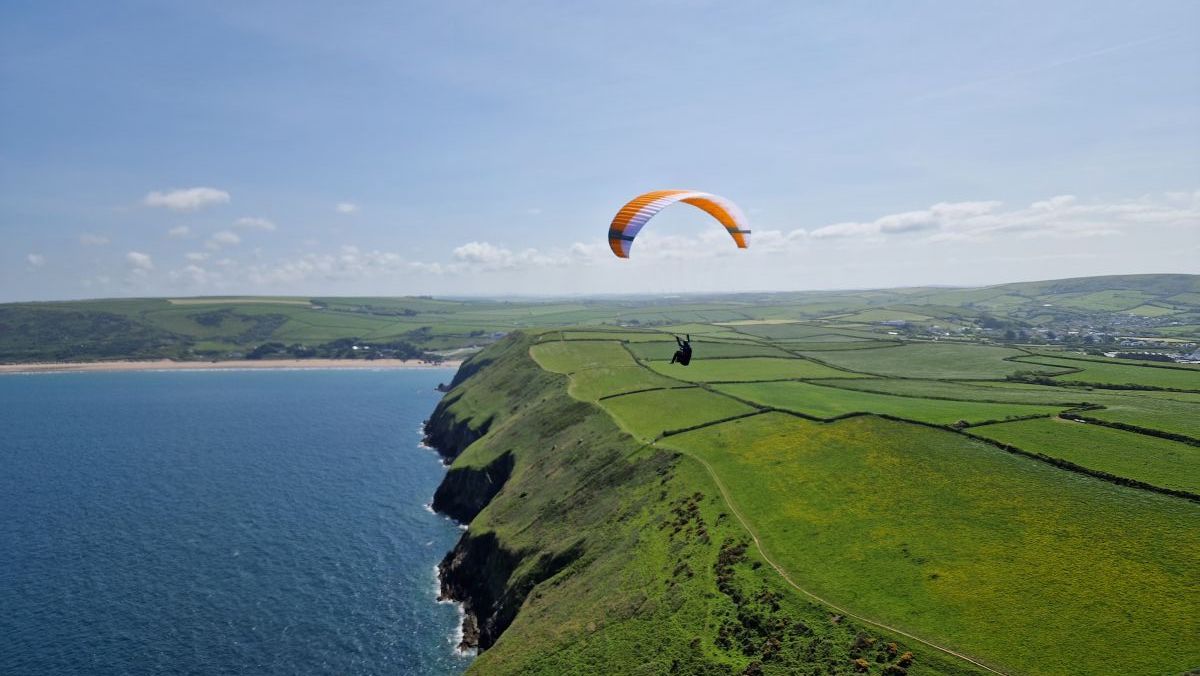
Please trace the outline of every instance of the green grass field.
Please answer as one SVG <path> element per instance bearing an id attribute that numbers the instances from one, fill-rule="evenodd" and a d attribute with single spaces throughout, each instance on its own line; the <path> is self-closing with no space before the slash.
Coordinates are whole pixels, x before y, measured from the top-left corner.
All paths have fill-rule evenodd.
<path id="1" fill-rule="evenodd" d="M 657 374 L 637 364 L 631 355 L 618 342 L 578 341 L 546 341 L 530 347 L 530 354 L 542 368 L 556 373 L 572 375 L 569 391 L 572 396 L 587 401 L 594 401 L 604 396 L 651 388 L 679 386 L 684 383 Z"/>
<path id="2" fill-rule="evenodd" d="M 856 380 L 818 381 L 818 384 L 829 384 L 840 388 L 910 397 L 1004 403 L 1060 405 L 1064 408 L 1074 404 L 1093 401 L 1097 398 L 1091 391 L 1018 383 L 1001 383 L 879 378 Z"/>
<path id="3" fill-rule="evenodd" d="M 617 342 L 587 341 L 559 341 L 547 340 L 533 346 L 529 351 L 543 368 L 554 372 L 567 374 L 583 370 L 600 367 L 636 366 L 637 364 L 627 350 Z"/>
<path id="4" fill-rule="evenodd" d="M 711 339 L 694 337 L 692 342 L 694 358 L 698 360 L 734 357 L 775 357 L 788 358 L 793 356 L 776 346 L 742 342 L 715 342 Z M 651 361 L 669 361 L 678 345 L 673 341 L 668 342 L 643 342 L 630 344 L 628 348 L 640 359 Z"/>
<path id="5" fill-rule="evenodd" d="M 1104 405 L 1104 409 L 1083 413 L 1088 417 L 1110 422 L 1119 423 L 1186 436 L 1200 441 L 1200 399 L 1189 401 L 1183 401 L 1161 397 L 1143 396 L 1150 393 L 1130 393 L 1105 397 L 1097 397 L 1097 403 Z"/>
<path id="6" fill-rule="evenodd" d="M 969 433 L 1029 451 L 1068 461 L 1084 467 L 1166 488 L 1200 494 L 1200 447 L 1107 427 L 1055 418 L 1002 423 L 971 429 Z"/>
<path id="7" fill-rule="evenodd" d="M 838 352 L 821 352 L 812 356 L 835 366 L 864 373 L 897 377 L 961 379 L 979 379 L 1000 378 L 1028 367 L 1005 359 L 1021 356 L 1022 352 L 1009 348 L 964 344 L 932 343 L 917 343 L 895 348 Z"/>
<path id="8" fill-rule="evenodd" d="M 665 431 L 681 429 L 753 412 L 755 408 L 697 387 L 685 389 L 657 390 L 603 399 L 602 405 L 622 427 L 642 441 L 652 440 Z"/>
<path id="9" fill-rule="evenodd" d="M 1025 369 L 1061 373 L 1054 377 L 1059 381 L 1092 383 L 1110 385 L 1135 385 L 1173 389 L 1200 391 L 1200 373 L 1193 369 L 1150 366 L 1141 366 L 1113 363 L 1107 363 L 1039 356 L 1022 358 L 1019 363 L 1026 364 Z M 1078 369 L 1078 371 L 1062 373 L 1064 369 Z"/>
<path id="10" fill-rule="evenodd" d="M 660 361 L 649 362 L 648 366 L 656 372 L 690 382 L 747 381 L 756 380 L 815 378 L 847 378 L 862 377 L 857 374 L 841 371 L 802 358 L 784 359 L 762 357 L 735 359 L 695 360 L 687 367 Z"/>
<path id="11" fill-rule="evenodd" d="M 816 593 L 922 636 L 944 641 L 1008 672 L 1046 674 L 1179 672 L 1200 663 L 1198 644 L 1181 638 L 1200 634 L 1200 592 L 1194 583 L 1200 567 L 1200 512 L 1193 503 L 1083 477 L 990 447 L 957 434 L 863 416 L 829 424 L 812 423 L 781 414 L 764 414 L 667 438 L 662 444 L 702 458 L 714 468 L 774 559 Z"/>
<path id="12" fill-rule="evenodd" d="M 714 386 L 718 390 L 759 404 L 793 411 L 821 418 L 830 418 L 854 412 L 885 414 L 907 419 L 948 426 L 961 420 L 976 423 L 1026 416 L 1056 414 L 1062 407 L 941 400 L 894 396 L 847 390 L 801 382 L 769 382 L 765 383 L 725 384 Z"/>

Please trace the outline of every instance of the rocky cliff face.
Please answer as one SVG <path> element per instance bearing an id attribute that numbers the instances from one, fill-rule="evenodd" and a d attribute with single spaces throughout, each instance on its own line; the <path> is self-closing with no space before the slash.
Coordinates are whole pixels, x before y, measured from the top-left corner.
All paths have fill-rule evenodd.
<path id="1" fill-rule="evenodd" d="M 493 644 L 512 621 L 530 589 L 539 582 L 554 574 L 579 555 L 577 549 L 556 555 L 507 549 L 493 532 L 476 535 L 467 531 L 439 565 L 442 599 L 462 602 L 466 614 L 461 647 L 485 650 Z M 453 379 L 450 391 L 438 405 L 425 425 L 426 440 L 449 464 L 490 431 L 495 415 L 464 415 L 460 410 L 473 408 L 460 400 L 468 394 L 460 386 L 495 360 L 481 354 L 464 363 Z M 432 508 L 462 523 L 470 523 L 503 488 L 511 476 L 515 465 L 514 452 L 505 451 L 484 464 L 451 467 L 435 492 Z M 505 352 L 503 344 L 484 354 Z M 513 350 L 522 354 L 527 347 L 523 342 Z"/>
<path id="2" fill-rule="evenodd" d="M 511 475 L 514 464 L 514 455 L 509 451 L 482 468 L 451 468 L 436 491 L 432 505 L 434 510 L 447 515 L 462 523 L 469 523 L 492 499 L 500 490 Z"/>
<path id="3" fill-rule="evenodd" d="M 545 553 L 529 557 L 529 552 L 514 552 L 505 548 L 494 533 L 486 533 L 476 536 L 466 533 L 439 565 L 441 584 L 441 598 L 462 601 L 466 614 L 461 647 L 485 650 L 491 647 L 512 622 L 529 592 L 539 583 L 554 576 L 580 556 L 582 547 L 576 545 L 556 554 Z"/>
<path id="4" fill-rule="evenodd" d="M 425 434 L 424 443 L 436 450 L 446 463 L 450 463 L 464 450 L 477 440 L 486 434 L 491 425 L 491 420 L 477 421 L 460 419 L 447 411 L 457 398 L 453 395 L 449 395 L 439 403 L 430 419 L 426 421 L 424 428 Z"/>

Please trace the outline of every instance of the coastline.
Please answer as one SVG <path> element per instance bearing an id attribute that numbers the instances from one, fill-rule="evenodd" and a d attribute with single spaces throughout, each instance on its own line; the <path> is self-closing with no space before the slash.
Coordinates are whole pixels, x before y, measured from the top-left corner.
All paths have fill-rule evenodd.
<path id="1" fill-rule="evenodd" d="M 287 369 L 416 369 L 457 368 L 462 361 L 445 361 L 436 364 L 418 360 L 382 359 L 371 360 L 347 359 L 296 359 L 217 361 L 176 361 L 164 359 L 160 360 L 138 361 L 129 360 L 90 362 L 40 362 L 21 364 L 0 364 L 0 374 L 21 374 L 63 372 L 161 371 L 166 370 L 232 370 Z"/>

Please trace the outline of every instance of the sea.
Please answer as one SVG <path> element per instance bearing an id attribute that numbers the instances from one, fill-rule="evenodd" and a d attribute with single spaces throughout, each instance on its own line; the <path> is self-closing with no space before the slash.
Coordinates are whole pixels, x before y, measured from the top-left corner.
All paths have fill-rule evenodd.
<path id="1" fill-rule="evenodd" d="M 0 376 L 0 674 L 458 674 L 472 658 L 457 651 L 461 609 L 437 600 L 435 566 L 461 535 L 460 527 L 427 507 L 446 469 L 433 451 L 421 445 L 420 426 L 440 398 L 435 386 L 453 377 L 450 369 L 57 373 Z"/>

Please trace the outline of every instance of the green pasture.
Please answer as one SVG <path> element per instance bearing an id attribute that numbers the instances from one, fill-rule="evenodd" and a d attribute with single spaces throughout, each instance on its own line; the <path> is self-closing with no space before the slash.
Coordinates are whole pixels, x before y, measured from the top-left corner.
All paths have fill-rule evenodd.
<path id="1" fill-rule="evenodd" d="M 637 332 L 633 331 L 586 331 L 565 329 L 556 331 L 548 331 L 543 334 L 543 341 L 562 339 L 563 340 L 610 340 L 632 342 L 661 341 L 665 338 L 669 338 L 668 334 L 648 331 Z"/>
<path id="2" fill-rule="evenodd" d="M 779 348 L 769 345 L 741 342 L 716 342 L 712 339 L 693 336 L 692 345 L 695 360 L 735 357 L 756 357 L 754 356 L 788 358 L 793 356 Z M 628 348 L 640 359 L 651 361 L 669 361 L 678 345 L 672 340 L 668 342 L 649 342 L 631 343 Z"/>
<path id="3" fill-rule="evenodd" d="M 994 424 L 971 429 L 970 433 L 1027 451 L 1065 460 L 1084 467 L 1166 488 L 1200 493 L 1200 447 L 1147 435 L 1086 423 L 1056 418 Z"/>
<path id="4" fill-rule="evenodd" d="M 1097 312 L 1115 312 L 1129 309 L 1142 305 L 1156 297 L 1152 294 L 1142 291 L 1128 290 L 1106 290 L 1088 293 L 1070 293 L 1045 295 L 1040 297 L 1040 301 L 1075 309 Z"/>
<path id="5" fill-rule="evenodd" d="M 1106 364 L 1122 364 L 1136 366 L 1149 366 L 1153 367 L 1192 370 L 1200 373 L 1200 364 L 1195 364 L 1168 362 L 1155 362 L 1137 359 L 1112 358 L 1075 352 L 1066 353 L 1062 352 L 1038 351 L 1032 356 L 1076 361 Z"/>
<path id="6" fill-rule="evenodd" d="M 687 367 L 660 361 L 647 362 L 647 366 L 660 374 L 691 382 L 751 381 L 758 380 L 816 378 L 848 378 L 861 377 L 856 374 L 837 370 L 814 362 L 799 358 L 785 359 L 765 357 L 713 359 L 696 359 Z"/>
<path id="7" fill-rule="evenodd" d="M 655 373 L 637 364 L 630 354 L 618 343 L 582 341 L 550 341 L 533 345 L 530 349 L 530 354 L 541 367 L 552 372 L 570 375 L 568 391 L 572 396 L 585 401 L 593 401 L 605 396 L 652 388 L 675 387 L 684 383 Z"/>
<path id="8" fill-rule="evenodd" d="M 940 343 L 910 343 L 900 347 L 870 350 L 822 352 L 813 356 L 832 365 L 868 374 L 910 378 L 981 379 L 1000 378 L 1029 367 L 1005 359 L 1024 355 L 1021 351 L 1009 348 L 968 344 Z"/>
<path id="9" fill-rule="evenodd" d="M 726 397 L 697 387 L 682 389 L 658 390 L 618 396 L 604 399 L 601 404 L 621 426 L 641 441 L 650 441 L 665 431 L 681 429 L 754 412 L 755 408 Z"/>
<path id="10" fill-rule="evenodd" d="M 1066 408 L 1086 402 L 1093 402 L 1095 398 L 1090 391 L 1017 383 L 1003 383 L 877 378 L 854 380 L 816 381 L 820 384 L 828 384 L 839 388 L 918 398 L 949 399 L 968 401 L 1048 405 Z"/>
<path id="11" fill-rule="evenodd" d="M 816 352 L 872 349 L 876 348 L 897 347 L 904 343 L 896 341 L 875 341 L 867 339 L 851 338 L 845 340 L 828 342 L 808 341 L 775 341 L 774 344 L 782 348 L 793 351 Z"/>
<path id="12" fill-rule="evenodd" d="M 1167 297 L 1165 301 L 1181 305 L 1200 306 L 1200 292 L 1185 292 Z"/>
<path id="13" fill-rule="evenodd" d="M 1143 393 L 1131 392 L 1113 395 L 1096 397 L 1097 403 L 1104 405 L 1104 409 L 1083 412 L 1082 415 L 1104 421 L 1124 424 L 1181 435 L 1200 440 L 1200 400 L 1188 401 L 1142 396 Z"/>
<path id="14" fill-rule="evenodd" d="M 531 347 L 530 353 L 542 368 L 553 372 L 567 374 L 598 367 L 629 366 L 637 365 L 629 352 L 617 342 L 585 341 L 560 341 L 546 340 Z"/>
<path id="15" fill-rule="evenodd" d="M 930 316 L 909 311 L 894 309 L 873 309 L 866 310 L 846 316 L 845 319 L 849 320 L 872 323 L 888 321 L 908 321 L 921 322 L 933 319 Z"/>
<path id="16" fill-rule="evenodd" d="M 820 337 L 821 342 L 830 342 L 825 336 L 836 334 L 845 339 L 857 338 L 866 339 L 878 339 L 887 337 L 885 333 L 864 331 L 821 324 L 791 323 L 793 324 L 776 324 L 738 327 L 739 332 L 754 336 L 763 339 L 778 341 L 812 339 Z"/>
<path id="17" fill-rule="evenodd" d="M 1200 587 L 1200 511 L 1189 501 L 1116 485 L 1062 470 L 950 432 L 868 416 L 817 424 L 779 413 L 767 413 L 669 437 L 659 444 L 701 457 L 712 467 L 773 558 L 806 589 L 859 613 L 960 650 L 1009 673 L 1050 674 L 1112 673 L 1127 674 L 1180 672 L 1200 664 L 1200 644 L 1185 638 L 1200 635 Z"/>
<path id="18" fill-rule="evenodd" d="M 972 304 L 975 307 L 991 312 L 1006 312 L 1015 310 L 1032 302 L 1033 301 L 1029 298 L 1016 295 L 1002 294 L 978 301 Z"/>
<path id="19" fill-rule="evenodd" d="M 722 338 L 738 336 L 738 332 L 726 326 L 714 325 L 706 323 L 678 323 L 654 328 L 662 332 L 683 337 L 688 334 L 694 336 L 716 336 Z"/>
<path id="20" fill-rule="evenodd" d="M 814 334 L 802 337 L 781 339 L 772 339 L 775 343 L 790 345 L 800 345 L 807 346 L 811 344 L 826 343 L 851 343 L 874 344 L 899 344 L 899 341 L 892 340 L 886 341 L 878 339 L 888 337 L 881 335 L 868 337 L 860 335 L 841 334 L 832 329 L 828 329 L 827 332 Z"/>
<path id="21" fill-rule="evenodd" d="M 571 376 L 570 393 L 577 398 L 588 401 L 595 400 L 601 397 L 651 388 L 676 387 L 685 383 L 662 376 L 639 366 L 602 366 L 574 372 Z"/>
<path id="22" fill-rule="evenodd" d="M 973 423 L 1037 415 L 1054 415 L 1064 407 L 927 399 L 869 393 L 793 381 L 715 385 L 715 389 L 762 405 L 793 411 L 820 418 L 830 418 L 854 412 L 884 414 L 917 421 L 948 426 L 962 420 Z"/>
<path id="23" fill-rule="evenodd" d="M 1200 391 L 1200 373 L 1193 369 L 1152 366 L 1142 366 L 1112 363 L 1094 362 L 1081 360 L 1039 356 L 1022 358 L 1018 364 L 1025 370 L 1045 371 L 1047 366 L 1051 372 L 1059 370 L 1054 379 L 1067 382 L 1082 382 L 1112 385 L 1131 385 L 1186 390 Z M 1065 369 L 1078 370 L 1064 373 Z"/>
<path id="24" fill-rule="evenodd" d="M 1082 411 L 1082 415 L 1102 420 L 1127 424 L 1200 439 L 1200 394 L 1075 388 L 1003 382 L 955 382 L 899 379 L 863 379 L 851 380 L 817 381 L 817 384 L 825 384 L 844 389 L 920 398 L 1044 405 L 1061 410 L 1085 404 L 1102 405 L 1103 409 Z"/>
<path id="25" fill-rule="evenodd" d="M 1129 314 L 1146 317 L 1157 317 L 1175 314 L 1182 311 L 1177 309 L 1167 308 L 1155 305 L 1142 305 L 1125 311 Z"/>

